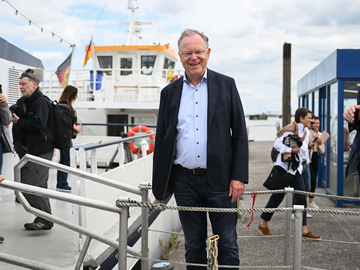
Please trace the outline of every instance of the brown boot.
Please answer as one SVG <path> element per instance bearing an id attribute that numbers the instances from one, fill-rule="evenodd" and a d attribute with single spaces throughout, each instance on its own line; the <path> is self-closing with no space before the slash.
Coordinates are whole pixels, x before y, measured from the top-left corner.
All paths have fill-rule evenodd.
<path id="1" fill-rule="evenodd" d="M 273 235 L 269 230 L 268 226 L 264 227 L 262 227 L 259 223 L 258 228 L 259 230 L 263 236 L 271 236 Z"/>

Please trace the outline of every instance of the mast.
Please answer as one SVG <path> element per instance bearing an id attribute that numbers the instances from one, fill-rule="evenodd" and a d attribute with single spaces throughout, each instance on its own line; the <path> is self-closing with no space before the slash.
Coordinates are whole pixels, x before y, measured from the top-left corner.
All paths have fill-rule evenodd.
<path id="1" fill-rule="evenodd" d="M 126 45 L 140 45 L 143 37 L 139 36 L 139 35 L 141 31 L 141 25 L 150 25 L 153 23 L 150 21 L 136 21 L 134 20 L 134 16 L 135 10 L 139 8 L 135 6 L 135 0 L 128 0 L 128 8 L 132 13 L 132 17 L 131 21 L 123 21 L 123 24 L 130 24 L 130 27 Z"/>

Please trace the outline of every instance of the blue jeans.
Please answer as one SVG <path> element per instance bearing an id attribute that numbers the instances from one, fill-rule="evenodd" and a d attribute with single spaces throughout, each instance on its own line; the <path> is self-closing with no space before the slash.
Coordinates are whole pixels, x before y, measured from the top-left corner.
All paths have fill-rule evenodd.
<path id="1" fill-rule="evenodd" d="M 237 202 L 231 202 L 228 191 L 216 191 L 211 188 L 208 182 L 206 174 L 198 175 L 188 172 L 177 166 L 173 166 L 174 192 L 175 198 L 178 206 L 206 207 L 229 208 L 237 208 Z M 207 264 L 207 248 L 206 244 L 207 236 L 207 213 L 195 211 L 194 212 L 186 211 L 179 211 L 179 216 L 182 224 L 185 237 L 185 246 L 186 252 L 185 257 L 187 263 L 192 263 Z M 221 213 L 209 212 L 210 221 L 214 235 L 219 235 L 218 246 L 218 265 L 239 265 L 239 259 L 236 228 L 237 220 L 237 213 Z M 206 267 L 187 266 L 187 270 L 202 269 L 206 269 Z"/>
<path id="2" fill-rule="evenodd" d="M 303 170 L 302 174 L 305 188 L 305 191 L 309 192 L 311 188 L 311 179 L 310 166 L 305 162 L 303 165 Z"/>
<path id="3" fill-rule="evenodd" d="M 69 148 L 64 150 L 60 150 L 60 162 L 58 163 L 68 166 L 70 166 L 70 149 L 73 145 L 71 140 L 70 142 L 70 146 Z M 57 171 L 57 188 L 63 188 L 68 186 L 67 177 L 68 175 L 69 174 L 61 171 Z"/>

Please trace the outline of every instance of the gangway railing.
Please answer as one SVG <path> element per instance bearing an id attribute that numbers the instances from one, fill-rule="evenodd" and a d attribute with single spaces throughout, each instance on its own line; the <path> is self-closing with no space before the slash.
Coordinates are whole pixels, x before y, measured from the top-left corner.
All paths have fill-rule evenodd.
<path id="1" fill-rule="evenodd" d="M 83 197 L 87 197 L 87 192 L 86 179 L 90 180 L 99 179 L 97 164 L 97 150 L 101 148 L 113 145 L 117 145 L 118 152 L 119 166 L 123 166 L 125 162 L 124 143 L 139 139 L 142 139 L 141 146 L 143 157 L 147 157 L 148 143 L 144 138 L 155 135 L 155 133 L 151 133 L 125 138 L 123 138 L 107 142 L 94 143 L 77 146 L 70 149 L 70 165 L 73 169 L 77 168 L 77 162 L 76 157 L 78 156 L 79 169 L 85 173 L 87 169 L 87 152 L 90 152 L 90 173 L 87 173 L 87 177 L 83 177 L 76 174 L 71 174 L 72 190 L 72 194 L 78 195 Z M 148 256 L 149 251 L 148 246 L 147 229 L 148 231 L 148 218 L 149 210 L 145 208 L 141 210 L 142 221 L 141 242 L 143 252 Z M 88 209 L 84 207 L 79 206 L 77 207 L 73 207 L 73 223 L 80 225 L 88 229 Z M 148 195 L 148 190 L 151 184 L 145 183 L 136 191 L 129 191 L 135 194 L 142 196 L 142 201 L 146 202 L 149 200 Z M 74 234 L 74 244 L 80 250 L 83 243 L 82 234 Z M 111 180 L 110 182 L 104 181 L 102 183 L 112 187 L 111 183 L 118 183 L 117 181 Z M 80 184 L 78 189 L 77 181 L 78 183 L 77 177 L 80 177 Z M 147 261 L 142 261 L 142 264 L 146 265 Z M 127 191 L 118 186 L 112 186 Z"/>
<path id="2" fill-rule="evenodd" d="M 141 253 L 127 246 L 127 231 L 128 213 L 114 205 L 104 202 L 72 194 L 66 194 L 29 185 L 21 184 L 21 169 L 28 161 L 50 168 L 65 172 L 73 176 L 77 176 L 86 179 L 141 196 L 141 200 L 146 203 L 149 199 L 147 194 L 151 184 L 146 183 L 142 183 L 138 188 L 100 176 L 44 159 L 32 155 L 26 154 L 14 167 L 14 182 L 5 180 L 0 183 L 1 186 L 15 190 L 16 196 L 27 211 L 45 219 L 66 227 L 74 231 L 87 236 L 81 251 L 80 265 L 90 244 L 91 239 L 95 239 L 118 249 L 122 253 L 126 252 L 143 256 L 148 258 L 148 240 L 147 236 L 148 228 L 148 209 L 142 209 L 142 215 L 147 217 L 142 219 L 141 244 Z M 99 234 L 94 233 L 80 225 L 72 223 L 37 209 L 31 207 L 21 192 L 52 198 L 102 210 L 118 213 L 120 216 L 119 243 L 115 241 L 106 238 Z M 126 269 L 126 262 L 119 263 L 119 269 Z M 148 262 L 142 261 L 145 270 Z M 122 267 L 125 263 L 125 268 Z"/>

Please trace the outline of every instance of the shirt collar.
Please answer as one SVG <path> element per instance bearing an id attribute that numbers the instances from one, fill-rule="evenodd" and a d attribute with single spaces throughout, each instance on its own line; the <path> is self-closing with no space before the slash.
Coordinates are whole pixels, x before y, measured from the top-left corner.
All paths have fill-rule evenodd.
<path id="1" fill-rule="evenodd" d="M 203 76 L 201 82 L 206 82 L 207 80 L 207 68 L 206 68 Z M 189 85 L 190 84 L 188 80 L 187 81 L 186 73 L 184 70 L 184 82 Z"/>
<path id="2" fill-rule="evenodd" d="M 301 132 L 301 134 L 303 134 L 309 129 L 302 124 L 303 123 L 298 123 L 299 131 L 299 136 Z"/>

